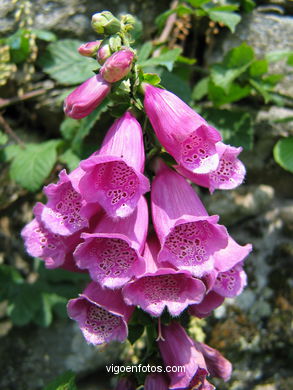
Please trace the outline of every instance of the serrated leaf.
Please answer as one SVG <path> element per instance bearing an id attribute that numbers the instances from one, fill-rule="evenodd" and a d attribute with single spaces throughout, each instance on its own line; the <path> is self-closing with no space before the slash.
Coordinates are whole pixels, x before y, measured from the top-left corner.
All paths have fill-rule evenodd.
<path id="1" fill-rule="evenodd" d="M 174 49 L 166 51 L 168 52 L 163 53 L 156 57 L 154 57 L 140 63 L 141 67 L 161 66 L 166 67 L 168 71 L 172 71 L 174 64 L 180 54 L 182 50 L 181 48 L 176 48 Z"/>
<path id="2" fill-rule="evenodd" d="M 152 51 L 153 47 L 152 43 L 149 41 L 150 42 L 145 42 L 140 48 L 138 51 L 138 63 L 140 63 L 148 59 Z"/>
<path id="3" fill-rule="evenodd" d="M 236 110 L 232 111 L 231 110 L 221 109 L 209 108 L 202 111 L 201 115 L 210 123 L 220 131 L 224 139 L 224 143 L 230 144 L 234 146 L 241 146 L 245 149 L 249 150 L 252 149 L 253 141 L 253 130 L 252 119 L 250 114 L 246 112 Z"/>
<path id="4" fill-rule="evenodd" d="M 194 99 L 196 101 L 200 100 L 205 96 L 208 94 L 209 77 L 204 77 L 206 78 L 202 78 L 195 86 L 192 92 L 192 99 Z"/>
<path id="5" fill-rule="evenodd" d="M 60 140 L 52 140 L 38 144 L 27 144 L 25 149 L 20 149 L 18 153 L 13 160 L 10 167 L 10 177 L 24 188 L 30 191 L 36 191 L 41 187 L 53 168 L 57 158 L 57 148 L 60 143 Z"/>
<path id="6" fill-rule="evenodd" d="M 64 85 L 73 85 L 81 83 L 92 76 L 94 76 L 94 72 L 98 67 L 97 61 L 91 58 L 82 56 L 78 53 L 77 49 L 83 42 L 77 40 L 65 39 L 63 40 L 59 40 L 48 45 L 47 49 L 44 55 L 40 58 L 39 63 L 42 67 L 44 72 L 48 73 L 53 79 Z"/>
<path id="7" fill-rule="evenodd" d="M 77 388 L 75 384 L 75 375 L 73 372 L 69 371 L 67 372 L 62 374 L 55 379 L 42 390 L 77 390 Z"/>
<path id="8" fill-rule="evenodd" d="M 292 173 L 293 173 L 293 137 L 287 137 L 289 138 L 284 138 L 279 140 L 276 144 L 273 151 L 275 161 L 284 169 Z"/>
<path id="9" fill-rule="evenodd" d="M 222 23 L 229 28 L 232 33 L 234 33 L 237 25 L 241 20 L 241 17 L 237 14 L 233 12 L 223 11 L 218 11 L 210 10 L 208 14 L 211 20 L 216 21 L 214 22 Z"/>

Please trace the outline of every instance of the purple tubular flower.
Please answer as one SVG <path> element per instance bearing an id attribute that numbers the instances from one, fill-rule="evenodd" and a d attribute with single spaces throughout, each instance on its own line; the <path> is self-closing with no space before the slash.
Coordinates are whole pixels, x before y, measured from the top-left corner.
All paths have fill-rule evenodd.
<path id="1" fill-rule="evenodd" d="M 132 313 L 134 308 L 129 306 L 124 303 L 120 290 L 114 290 L 102 289 L 98 284 L 91 282 L 84 291 L 78 298 L 70 300 L 67 306 L 68 315 L 72 319 L 78 322 L 80 328 L 87 342 L 97 345 L 116 340 L 121 342 L 125 340 L 128 334 L 128 330 L 127 323 Z"/>
<path id="2" fill-rule="evenodd" d="M 198 304 L 191 305 L 188 310 L 190 314 L 195 316 L 199 318 L 204 318 L 210 315 L 213 310 L 220 306 L 221 306 L 224 301 L 225 298 L 213 291 L 210 291 L 204 298 L 202 302 Z"/>
<path id="3" fill-rule="evenodd" d="M 101 68 L 100 71 L 101 76 L 107 81 L 111 83 L 117 82 L 123 78 L 128 74 L 131 69 L 134 56 L 134 52 L 127 48 L 125 48 L 116 52 L 109 57 Z"/>
<path id="4" fill-rule="evenodd" d="M 240 294 L 243 290 L 246 284 L 247 280 L 246 274 L 242 267 L 243 261 L 249 254 L 252 249 L 252 245 L 247 243 L 244 247 L 240 245 L 229 235 L 227 247 L 219 251 L 215 255 L 215 267 L 219 272 L 216 279 L 213 287 L 213 291 L 221 296 L 226 297 L 234 297 Z"/>
<path id="5" fill-rule="evenodd" d="M 178 97 L 169 91 L 146 84 L 144 85 L 145 92 L 144 107 L 156 134 L 160 142 L 163 146 L 174 158 L 180 166 L 192 173 L 202 174 L 211 172 L 217 169 L 219 162 L 219 156 L 216 147 L 216 143 L 222 140 L 219 132 L 211 126 L 198 114 L 194 111 Z"/>
<path id="6" fill-rule="evenodd" d="M 100 46 L 102 41 L 100 40 L 95 40 L 97 41 L 92 41 L 82 44 L 78 49 L 79 54 L 83 55 L 81 56 L 91 57 L 95 56 Z"/>
<path id="7" fill-rule="evenodd" d="M 69 236 L 71 237 L 64 237 L 57 234 L 53 233 L 45 227 L 40 218 L 43 206 L 40 202 L 34 208 L 34 213 L 36 217 L 22 229 L 21 235 L 25 243 L 26 249 L 30 256 L 40 258 L 45 261 L 46 268 L 52 268 L 63 267 L 67 269 L 76 270 L 76 268 L 70 256 L 76 247 L 81 242 L 79 233 Z"/>
<path id="8" fill-rule="evenodd" d="M 145 311 L 151 315 L 157 317 L 161 315 L 166 306 L 169 312 L 173 316 L 178 316 L 188 305 L 201 302 L 204 296 L 206 290 L 204 284 L 198 279 L 193 278 L 191 274 L 187 271 L 179 271 L 169 268 L 160 268 L 156 261 L 157 255 L 160 249 L 159 244 L 155 236 L 149 238 L 145 247 L 144 256 L 146 267 L 146 271 L 136 279 L 124 286 L 122 292 L 126 303 L 130 305 L 139 305 Z"/>
<path id="9" fill-rule="evenodd" d="M 163 374 L 159 373 L 150 373 L 146 378 L 144 384 L 144 390 L 167 390 L 169 389 L 168 385 L 168 381 L 166 377 Z"/>
<path id="10" fill-rule="evenodd" d="M 203 354 L 209 373 L 212 377 L 217 377 L 226 381 L 230 379 L 232 371 L 232 365 L 220 352 L 209 346 L 203 343 L 199 342 L 195 342 L 196 348 Z"/>
<path id="11" fill-rule="evenodd" d="M 79 119 L 83 118 L 87 116 L 97 107 L 98 107 L 111 90 L 111 86 L 108 82 L 104 80 L 100 74 L 98 74 L 90 78 L 83 83 L 67 96 L 64 102 L 64 111 L 66 115 L 74 119 Z"/>
<path id="12" fill-rule="evenodd" d="M 208 372 L 204 358 L 201 352 L 196 347 L 192 339 L 187 334 L 182 326 L 178 322 L 174 322 L 167 326 L 162 326 L 162 334 L 164 341 L 159 339 L 158 343 L 161 355 L 164 362 L 165 366 L 182 366 L 183 368 L 182 372 L 169 372 L 168 375 L 170 380 L 169 389 L 189 389 L 196 388 L 201 389 Z"/>
<path id="13" fill-rule="evenodd" d="M 225 248 L 218 251 L 214 254 L 215 264 L 215 269 L 212 274 L 204 278 L 205 283 L 208 278 L 209 285 L 207 288 L 209 292 L 199 304 L 191 305 L 189 309 L 190 314 L 202 318 L 210 315 L 213 310 L 220 306 L 223 302 L 225 297 L 234 297 L 241 293 L 246 284 L 246 275 L 242 268 L 243 261 L 248 255 L 252 249 L 251 243 L 244 246 L 239 245 L 229 234 L 228 239 L 228 244 Z"/>
<path id="14" fill-rule="evenodd" d="M 47 204 L 42 206 L 40 217 L 45 227 L 54 233 L 65 236 L 68 236 L 82 229 L 89 227 L 89 220 L 93 215 L 97 213 L 100 207 L 96 204 L 90 204 L 86 202 L 76 190 L 77 185 L 76 183 L 84 173 L 83 169 L 77 168 L 71 174 L 67 175 L 66 171 L 62 170 L 59 175 L 59 182 L 56 184 L 50 184 L 43 189 L 48 199 Z"/>
<path id="15" fill-rule="evenodd" d="M 130 112 L 126 112 L 121 118 L 116 120 L 106 135 L 100 150 L 97 154 L 81 162 L 80 166 L 85 172 L 79 183 L 79 188 L 82 196 L 89 202 L 98 202 L 105 210 L 108 215 L 112 217 L 126 217 L 130 215 L 135 208 L 140 197 L 150 190 L 149 181 L 143 174 L 145 158 L 141 126 Z"/>
<path id="16" fill-rule="evenodd" d="M 237 157 L 242 150 L 241 146 L 238 148 L 219 142 L 215 146 L 220 160 L 216 170 L 206 173 L 200 174 L 194 173 L 182 166 L 176 166 L 177 171 L 193 182 L 201 186 L 209 188 L 211 194 L 216 189 L 233 189 L 240 185 L 244 179 L 246 171 L 244 165 Z"/>
<path id="17" fill-rule="evenodd" d="M 77 264 L 82 269 L 88 269 L 91 277 L 95 281 L 99 283 L 104 287 L 115 289 L 121 287 L 126 283 L 134 276 L 143 272 L 145 266 L 144 261 L 141 255 L 145 244 L 148 226 L 148 210 L 146 200 L 142 196 L 138 203 L 136 210 L 128 217 L 114 221 L 105 215 L 101 219 L 96 228 L 93 234 L 84 233 L 80 236 L 85 240 L 77 248 L 74 254 Z"/>
<path id="18" fill-rule="evenodd" d="M 193 189 L 182 176 L 170 169 L 162 163 L 153 182 L 151 196 L 153 222 L 162 248 L 158 256 L 158 262 L 170 264 L 178 269 L 190 271 L 193 276 L 200 277 L 212 271 L 214 267 L 214 253 L 219 250 L 226 247 L 228 242 L 228 233 L 224 226 L 217 224 L 219 216 L 208 216 L 207 212 Z"/>

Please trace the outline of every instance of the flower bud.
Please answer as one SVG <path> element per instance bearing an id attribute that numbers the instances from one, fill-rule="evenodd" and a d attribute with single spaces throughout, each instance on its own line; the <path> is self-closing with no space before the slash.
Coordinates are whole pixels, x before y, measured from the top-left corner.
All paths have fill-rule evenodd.
<path id="1" fill-rule="evenodd" d="M 93 41 L 82 44 L 78 49 L 79 54 L 80 54 L 83 56 L 90 57 L 94 57 L 97 53 L 102 41 L 100 40 L 95 40 L 97 41 Z"/>
<path id="2" fill-rule="evenodd" d="M 97 53 L 97 60 L 102 66 L 106 60 L 110 57 L 112 53 L 110 48 L 109 44 L 103 44 L 99 49 Z"/>
<path id="3" fill-rule="evenodd" d="M 123 49 L 115 53 L 108 58 L 100 70 L 100 73 L 105 80 L 111 83 L 117 82 L 123 78 L 128 74 L 131 69 L 134 56 L 134 52 L 127 48 L 128 49 Z"/>
<path id="4" fill-rule="evenodd" d="M 99 74 L 90 78 L 83 83 L 78 87 L 70 94 L 67 97 L 64 102 L 64 111 L 66 115 L 74 119 L 80 119 L 90 114 L 103 100 L 110 91 L 111 87 L 109 83 L 106 81 Z"/>
<path id="5" fill-rule="evenodd" d="M 116 33 L 121 30 L 121 25 L 120 21 L 116 18 L 115 18 L 111 12 L 107 11 L 104 11 L 100 13 L 95 13 L 92 17 L 92 21 L 91 23 L 93 28 L 97 33 L 111 35 Z"/>

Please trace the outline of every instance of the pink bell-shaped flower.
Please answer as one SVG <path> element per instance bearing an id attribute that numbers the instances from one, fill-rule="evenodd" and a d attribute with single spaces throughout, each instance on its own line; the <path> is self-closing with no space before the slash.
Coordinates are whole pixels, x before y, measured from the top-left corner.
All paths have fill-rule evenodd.
<path id="1" fill-rule="evenodd" d="M 141 255 L 145 244 L 148 226 L 148 210 L 146 200 L 141 197 L 135 210 L 129 217 L 114 221 L 106 215 L 103 216 L 95 229 L 93 233 L 85 233 L 80 236 L 85 240 L 77 248 L 74 253 L 74 257 L 79 268 L 88 270 L 92 279 L 104 287 L 113 288 L 120 288 L 134 276 L 144 272 L 145 264 L 144 260 Z"/>
<path id="2" fill-rule="evenodd" d="M 159 141 L 169 154 L 171 154 L 180 166 L 192 173 L 203 174 L 216 170 L 219 164 L 219 156 L 216 147 L 216 143 L 222 140 L 220 133 L 206 122 L 205 120 L 178 97 L 172 93 L 168 91 L 148 84 L 144 84 L 145 97 L 144 102 L 144 107 Z"/>
<path id="3" fill-rule="evenodd" d="M 160 373 L 150 373 L 146 378 L 144 384 L 144 390 L 168 390 L 169 388 L 168 384 L 168 380 L 164 374 Z"/>
<path id="4" fill-rule="evenodd" d="M 64 102 L 64 111 L 66 115 L 74 119 L 79 119 L 83 118 L 87 116 L 97 107 L 98 107 L 105 98 L 109 93 L 111 89 L 111 84 L 104 80 L 100 74 L 98 74 L 93 76 L 80 85 L 72 92 L 67 96 Z"/>
<path id="5" fill-rule="evenodd" d="M 44 205 L 38 203 L 34 208 L 35 218 L 22 229 L 21 235 L 25 243 L 26 249 L 30 256 L 39 258 L 44 260 L 46 268 L 55 268 L 60 267 L 75 271 L 77 271 L 77 267 L 76 267 L 72 257 L 72 254 L 76 247 L 81 241 L 79 232 L 67 237 L 62 236 L 52 232 L 45 227 L 41 220 L 40 216 Z"/>
<path id="6" fill-rule="evenodd" d="M 225 227 L 217 223 L 219 218 L 218 216 L 208 216 L 207 212 L 194 190 L 181 175 L 170 169 L 160 161 L 155 179 L 152 184 L 151 198 L 153 222 L 162 248 L 158 256 L 158 263 L 167 263 L 176 268 L 182 270 L 186 270 L 196 277 L 201 277 L 210 272 L 214 269 L 214 254 L 219 250 L 226 247 L 228 242 L 228 234 Z"/>
<path id="7" fill-rule="evenodd" d="M 65 236 L 68 236 L 82 229 L 89 227 L 89 221 L 92 216 L 98 213 L 101 208 L 98 204 L 89 203 L 85 201 L 77 190 L 76 191 L 77 184 L 84 172 L 81 168 L 77 168 L 68 175 L 65 170 L 62 170 L 59 175 L 59 180 L 57 184 L 50 184 L 44 188 L 44 192 L 48 199 L 47 204 L 40 206 L 40 217 L 45 227 L 54 233 Z"/>
<path id="8" fill-rule="evenodd" d="M 240 185 L 244 179 L 246 171 L 244 165 L 237 157 L 242 150 L 241 146 L 238 148 L 219 142 L 216 145 L 216 150 L 219 156 L 219 163 L 217 168 L 213 171 L 201 174 L 194 173 L 180 165 L 176 166 L 177 171 L 190 180 L 198 185 L 209 188 L 210 192 L 213 193 L 215 189 L 233 189 Z"/>
<path id="9" fill-rule="evenodd" d="M 160 249 L 159 243 L 154 235 L 149 238 L 145 247 L 144 256 L 146 267 L 145 272 L 141 275 L 137 276 L 135 280 L 124 286 L 123 291 L 124 300 L 127 304 L 138 305 L 145 311 L 151 315 L 157 317 L 161 315 L 166 306 L 169 312 L 173 316 L 178 316 L 188 305 L 201 302 L 204 296 L 206 290 L 203 282 L 195 278 L 187 271 L 177 271 L 171 268 L 162 268 L 157 262 L 157 255 Z"/>
<path id="10" fill-rule="evenodd" d="M 138 201 L 143 194 L 149 191 L 150 188 L 148 179 L 143 174 L 145 157 L 141 126 L 135 118 L 130 112 L 126 112 L 121 118 L 116 120 L 106 135 L 101 148 L 98 153 L 81 162 L 80 166 L 85 172 L 79 183 L 79 189 L 83 197 L 89 202 L 98 202 L 105 210 L 110 217 L 126 217 L 132 213 L 136 206 Z"/>
<path id="11" fill-rule="evenodd" d="M 110 290 L 101 288 L 98 284 L 92 282 L 87 287 L 83 293 L 77 298 L 70 300 L 67 307 L 69 317 L 78 322 L 80 328 L 87 342 L 96 345 L 107 343 L 113 340 L 119 341 L 121 342 L 125 340 L 128 334 L 128 330 L 127 323 L 132 313 L 134 308 L 125 304 L 122 297 L 120 290 Z"/>
<path id="12" fill-rule="evenodd" d="M 203 355 L 196 347 L 192 339 L 187 334 L 183 327 L 178 322 L 172 322 L 169 326 L 162 325 L 162 335 L 163 339 L 159 339 L 158 343 L 161 355 L 164 362 L 165 366 L 176 366 L 177 370 L 169 370 L 168 375 L 170 380 L 169 389 L 190 389 L 197 388 L 201 389 L 200 385 L 203 384 L 208 372 Z"/>

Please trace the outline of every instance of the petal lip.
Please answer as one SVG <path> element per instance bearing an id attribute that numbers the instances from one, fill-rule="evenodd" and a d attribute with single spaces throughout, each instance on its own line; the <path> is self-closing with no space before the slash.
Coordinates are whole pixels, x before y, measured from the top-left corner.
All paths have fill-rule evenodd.
<path id="1" fill-rule="evenodd" d="M 128 165 L 123 158 L 105 155 L 97 155 L 91 157 L 88 159 L 81 162 L 80 166 L 85 172 L 79 183 L 79 190 L 86 201 L 91 203 L 98 202 L 112 218 L 119 217 L 124 218 L 130 215 L 134 210 L 138 202 L 140 197 L 150 190 L 150 184 L 148 178 L 131 166 Z M 136 188 L 134 187 L 135 193 L 129 198 L 118 200 L 117 206 L 112 205 L 111 199 L 107 197 L 105 193 L 114 190 L 109 187 L 99 188 L 97 184 L 95 184 L 96 177 L 95 173 L 100 164 L 115 163 L 118 162 L 125 164 L 128 169 L 130 169 L 131 174 L 135 176 L 137 181 Z M 123 185 L 120 190 L 123 191 Z"/>

